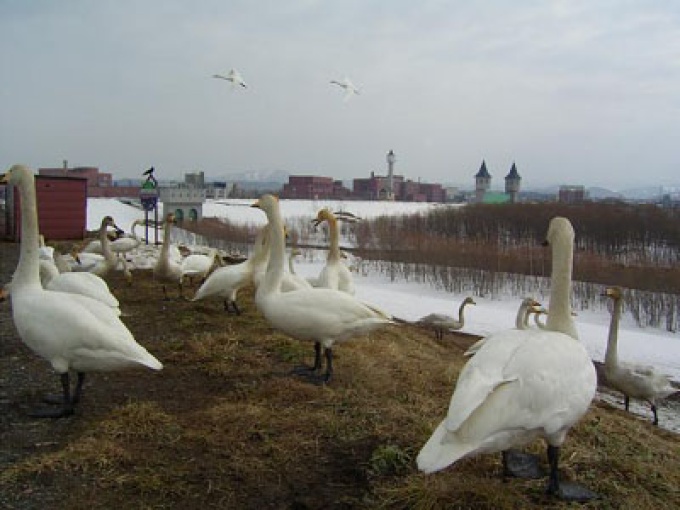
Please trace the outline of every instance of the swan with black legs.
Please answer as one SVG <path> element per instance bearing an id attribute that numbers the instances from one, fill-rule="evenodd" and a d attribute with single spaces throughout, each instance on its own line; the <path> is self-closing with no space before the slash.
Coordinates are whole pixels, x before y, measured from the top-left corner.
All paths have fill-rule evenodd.
<path id="1" fill-rule="evenodd" d="M 285 243 L 282 219 L 278 199 L 271 195 L 263 195 L 253 206 L 262 209 L 267 216 L 270 228 L 269 239 L 269 258 L 265 275 L 256 292 L 255 299 L 258 308 L 271 326 L 296 339 L 313 342 L 315 346 L 315 364 L 306 372 L 313 376 L 322 366 L 322 348 L 326 363 L 326 370 L 323 376 L 313 378 L 324 383 L 329 382 L 333 374 L 333 348 L 336 343 L 364 334 L 394 322 L 388 314 L 358 300 L 347 293 L 332 289 L 322 288 L 310 288 L 282 292 L 281 287 L 285 262 Z"/>
<path id="2" fill-rule="evenodd" d="M 229 313 L 241 314 L 241 311 L 236 301 L 239 290 L 253 282 L 254 275 L 267 261 L 268 251 L 265 245 L 268 229 L 267 225 L 258 232 L 255 240 L 251 257 L 242 262 L 218 268 L 209 275 L 196 292 L 192 301 L 196 301 L 214 298 L 224 299 L 224 310 Z"/>
<path id="3" fill-rule="evenodd" d="M 60 409 L 44 409 L 32 414 L 37 417 L 59 417 L 73 414 L 76 406 L 80 399 L 85 374 L 94 371 L 111 371 L 143 366 L 156 370 L 162 369 L 162 364 L 142 346 L 137 343 L 131 333 L 111 309 L 102 303 L 86 296 L 42 289 L 39 275 L 38 226 L 34 175 L 25 165 L 15 165 L 2 177 L 2 181 L 16 186 L 20 192 L 22 221 L 21 232 L 20 259 L 11 284 L 11 300 L 14 323 L 23 342 L 37 354 L 50 362 L 54 370 L 60 375 L 63 392 Z M 72 393 L 69 374 L 71 370 L 77 372 L 77 383 Z"/>
<path id="4" fill-rule="evenodd" d="M 207 254 L 199 253 L 193 253 L 186 256 L 181 263 L 182 277 L 182 281 L 184 284 L 185 279 L 193 280 L 193 278 L 199 278 L 203 283 L 217 262 L 218 253 L 216 248 L 210 248 Z"/>
<path id="5" fill-rule="evenodd" d="M 654 367 L 627 362 L 621 362 L 618 358 L 618 330 L 623 307 L 623 290 L 618 287 L 608 287 L 603 294 L 613 300 L 613 307 L 605 356 L 604 369 L 607 385 L 623 393 L 625 410 L 629 410 L 630 398 L 640 399 L 649 403 L 653 416 L 653 424 L 658 426 L 658 418 L 657 401 L 665 398 L 678 391 L 671 384 L 670 377 L 657 371 Z"/>
<path id="6" fill-rule="evenodd" d="M 588 353 L 580 341 L 572 318 L 570 305 L 574 236 L 573 227 L 567 218 L 558 217 L 551 219 L 546 240 L 552 250 L 551 288 L 547 329 L 511 329 L 492 334 L 461 370 L 449 406 L 448 415 L 439 425 L 416 457 L 418 468 L 423 472 L 432 473 L 445 468 L 463 458 L 484 453 L 505 452 L 520 447 L 542 437 L 546 442 L 550 472 L 547 492 L 562 499 L 583 501 L 597 496 L 584 487 L 560 480 L 558 469 L 560 449 L 570 428 L 587 412 L 596 389 L 596 372 Z"/>

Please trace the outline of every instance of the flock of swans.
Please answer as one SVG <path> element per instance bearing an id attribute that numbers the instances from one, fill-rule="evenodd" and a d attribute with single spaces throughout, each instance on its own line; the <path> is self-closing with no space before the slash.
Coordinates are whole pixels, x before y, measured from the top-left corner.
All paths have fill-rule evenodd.
<path id="1" fill-rule="evenodd" d="M 501 453 L 505 475 L 529 476 L 537 470 L 526 468 L 527 458 L 537 466 L 537 461 L 517 450 L 541 437 L 546 443 L 549 468 L 547 492 L 560 498 L 583 501 L 596 496 L 589 489 L 559 479 L 559 454 L 569 431 L 587 411 L 596 391 L 597 380 L 594 365 L 578 336 L 571 309 L 574 231 L 568 219 L 557 216 L 550 221 L 546 241 L 552 253 L 551 289 L 547 310 L 531 297 L 521 301 L 514 327 L 490 335 L 476 343 L 465 354 L 469 359 L 459 374 L 447 413 L 417 455 L 417 467 L 425 473 L 437 472 L 464 458 L 481 454 Z M 62 389 L 58 407 L 38 410 L 33 416 L 52 417 L 71 415 L 80 398 L 85 373 L 139 367 L 162 370 L 163 364 L 139 344 L 120 319 L 119 303 L 99 276 L 115 270 L 130 273 L 124 258 L 112 251 L 107 228 L 119 229 L 111 217 L 103 218 L 99 235 L 100 258 L 93 262 L 78 261 L 73 267 L 90 265 L 89 270 L 60 272 L 48 248 L 40 245 L 33 174 L 26 166 L 14 165 L 1 179 L 17 187 L 21 198 L 22 230 L 19 262 L 9 287 L 15 326 L 22 340 L 37 354 L 47 360 L 61 379 Z M 255 306 L 272 327 L 296 339 L 314 344 L 314 365 L 294 370 L 323 385 L 333 378 L 333 348 L 342 341 L 396 323 L 390 314 L 356 298 L 352 276 L 343 262 L 338 242 L 338 221 L 357 221 L 357 217 L 321 210 L 313 223 L 328 223 L 330 243 L 326 264 L 318 278 L 308 280 L 295 274 L 291 261 L 286 271 L 286 231 L 277 197 L 263 194 L 252 206 L 265 213 L 268 223 L 259 231 L 251 257 L 243 262 L 215 268 L 216 253 L 181 258 L 169 241 L 175 217 L 166 215 L 162 247 L 153 264 L 153 274 L 167 295 L 166 285 L 178 285 L 181 297 L 183 278 L 198 277 L 203 280 L 192 300 L 221 299 L 227 312 L 240 313 L 236 295 L 245 285 L 255 284 Z M 656 402 L 674 391 L 668 378 L 649 368 L 619 362 L 616 351 L 618 323 L 621 312 L 621 289 L 611 288 L 605 292 L 614 302 L 605 365 L 607 383 L 624 394 L 627 410 L 630 397 L 649 401 L 657 425 Z M 447 330 L 464 327 L 464 306 L 476 304 L 472 298 L 466 298 L 459 307 L 457 318 L 432 314 L 419 322 L 433 328 L 439 340 Z M 78 374 L 75 389 L 71 391 L 70 372 Z M 545 325 L 537 320 L 540 313 L 548 316 Z M 536 316 L 536 327 L 529 324 L 531 314 Z"/>

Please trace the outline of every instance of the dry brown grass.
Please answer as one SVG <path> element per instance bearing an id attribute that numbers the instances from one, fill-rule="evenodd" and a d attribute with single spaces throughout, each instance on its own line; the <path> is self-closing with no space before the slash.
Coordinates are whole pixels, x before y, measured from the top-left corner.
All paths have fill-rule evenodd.
<path id="1" fill-rule="evenodd" d="M 499 509 L 568 508 L 544 496 L 544 481 L 501 480 L 499 456 L 490 455 L 464 460 L 438 474 L 424 475 L 416 470 L 414 458 L 447 409 L 455 379 L 464 362 L 461 347 L 475 339 L 449 335 L 438 343 L 429 332 L 404 323 L 336 347 L 336 377 L 328 387 L 317 386 L 289 373 L 293 366 L 312 359 L 312 348 L 269 329 L 255 308 L 251 290 L 241 293 L 242 316 L 225 315 L 220 303 L 165 302 L 148 273 L 137 271 L 132 289 L 112 278 L 130 329 L 166 366 L 159 374 L 144 370 L 89 377 L 77 417 L 33 425 L 23 411 L 36 398 L 35 391 L 17 387 L 12 397 L 19 403 L 3 426 L 3 438 L 11 438 L 13 456 L 0 455 L 2 502 L 12 508 L 294 508 Z M 677 436 L 604 404 L 597 403 L 571 433 L 563 451 L 562 476 L 577 480 L 602 494 L 602 499 L 583 506 L 587 508 L 680 508 L 680 443 Z M 17 362 L 35 366 L 46 391 L 57 382 L 43 362 L 21 347 L 17 347 Z M 530 449 L 543 453 L 543 446 L 537 443 Z M 35 447 L 40 440 L 48 446 Z"/>

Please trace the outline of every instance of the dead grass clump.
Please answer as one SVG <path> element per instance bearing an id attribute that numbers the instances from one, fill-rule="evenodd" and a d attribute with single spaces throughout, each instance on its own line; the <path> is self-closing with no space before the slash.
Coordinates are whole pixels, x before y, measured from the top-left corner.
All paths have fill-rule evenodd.
<path id="1" fill-rule="evenodd" d="M 46 480 L 58 473 L 60 474 L 79 475 L 97 473 L 97 476 L 114 472 L 116 468 L 122 465 L 128 465 L 132 457 L 125 447 L 115 441 L 92 437 L 86 437 L 67 445 L 62 449 L 30 457 L 7 468 L 0 475 L 0 485 L 18 483 L 24 480 L 36 478 Z"/>
<path id="2" fill-rule="evenodd" d="M 110 415 L 99 423 L 96 432 L 115 440 L 150 440 L 168 442 L 180 441 L 182 434 L 181 428 L 173 416 L 168 414 L 155 402 L 131 402 L 124 406 L 113 410 Z"/>

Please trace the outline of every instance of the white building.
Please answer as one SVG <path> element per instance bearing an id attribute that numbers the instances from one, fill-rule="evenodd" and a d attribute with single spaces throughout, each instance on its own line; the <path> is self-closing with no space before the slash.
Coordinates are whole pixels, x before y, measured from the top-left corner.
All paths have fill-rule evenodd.
<path id="1" fill-rule="evenodd" d="M 206 198 L 206 189 L 183 187 L 161 187 L 159 191 L 159 199 L 163 206 L 163 214 L 174 212 L 177 221 L 181 221 L 185 220 L 196 221 L 202 219 L 203 214 L 202 208 Z"/>

